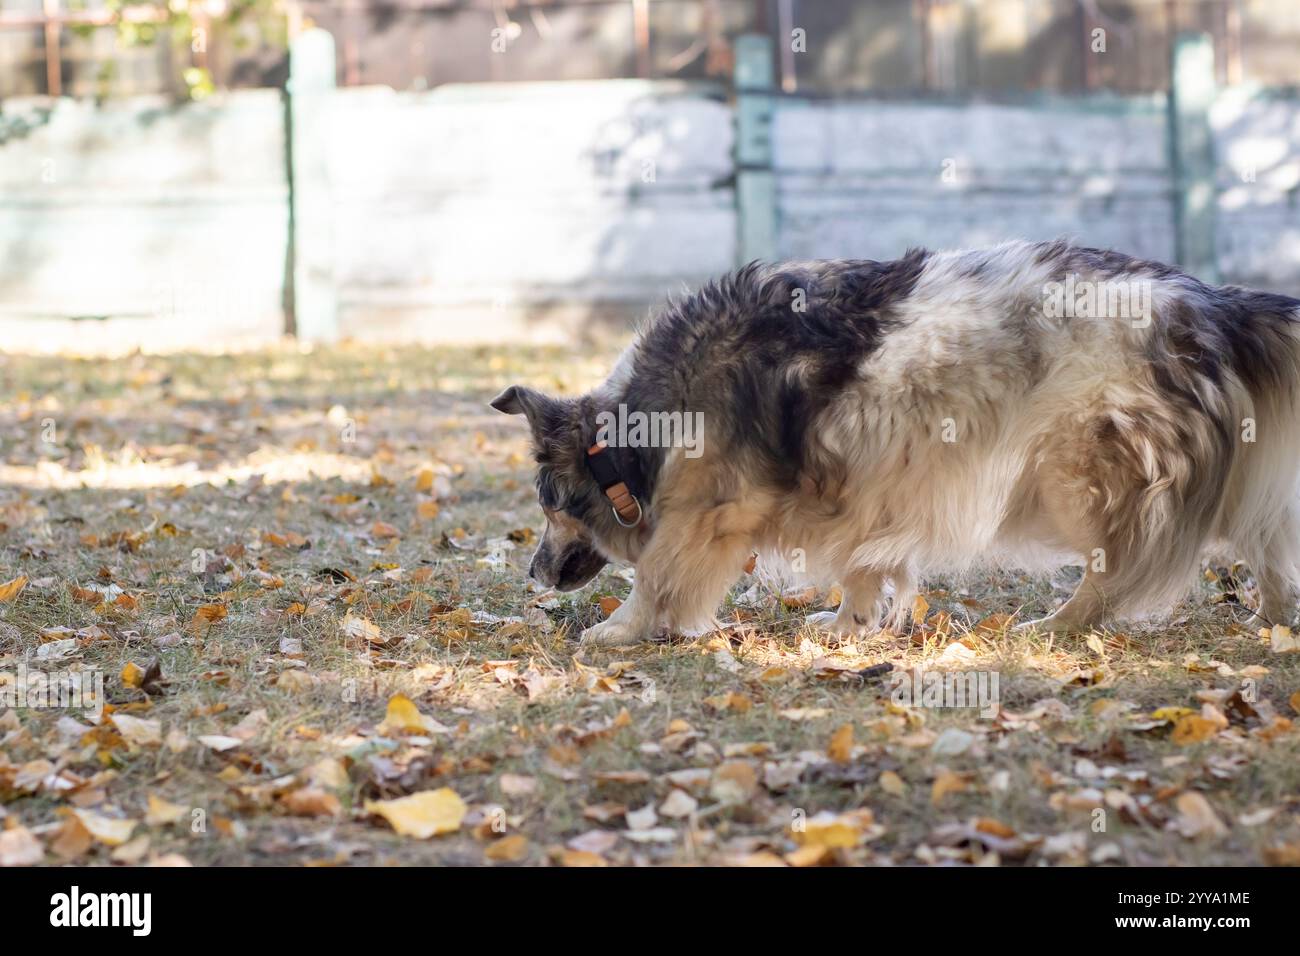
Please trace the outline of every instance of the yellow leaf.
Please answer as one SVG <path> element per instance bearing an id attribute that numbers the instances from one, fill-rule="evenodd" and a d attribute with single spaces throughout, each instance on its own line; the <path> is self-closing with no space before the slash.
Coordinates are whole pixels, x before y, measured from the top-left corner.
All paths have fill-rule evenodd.
<path id="1" fill-rule="evenodd" d="M 136 825 L 134 820 L 109 817 L 88 809 L 76 809 L 72 812 L 94 839 L 109 846 L 120 846 L 129 840 Z"/>
<path id="2" fill-rule="evenodd" d="M 964 776 L 947 770 L 943 770 L 937 774 L 932 786 L 931 797 L 932 805 L 937 806 L 947 794 L 967 790 L 967 781 Z"/>
<path id="3" fill-rule="evenodd" d="M 1160 720 L 1175 721 L 1185 716 L 1197 713 L 1192 708 L 1173 706 L 1169 706 L 1160 708 L 1152 712 L 1150 716 L 1155 720 Z"/>
<path id="4" fill-rule="evenodd" d="M 1298 691 L 1289 697 L 1289 704 L 1296 713 L 1300 714 L 1300 691 Z"/>
<path id="5" fill-rule="evenodd" d="M 879 784 L 882 790 L 891 795 L 900 797 L 905 796 L 907 789 L 907 785 L 899 775 L 894 771 L 886 770 L 880 774 L 879 780 Z"/>
<path id="6" fill-rule="evenodd" d="M 0 603 L 8 603 L 14 601 L 27 585 L 28 579 L 26 575 L 20 575 L 0 585 Z"/>
<path id="7" fill-rule="evenodd" d="M 917 594 L 914 599 L 912 613 L 913 621 L 919 624 L 924 622 L 927 613 L 929 609 L 929 603 L 923 595 Z"/>
<path id="8" fill-rule="evenodd" d="M 392 696 L 389 701 L 385 718 L 378 728 L 379 732 L 386 735 L 394 733 L 417 732 L 421 733 L 427 731 L 426 718 L 420 712 L 416 704 L 406 695 L 398 693 Z"/>
<path id="9" fill-rule="evenodd" d="M 827 859 L 831 852 L 828 847 L 817 845 L 806 845 L 784 856 L 785 861 L 792 867 L 807 867 L 819 865 Z"/>
<path id="10" fill-rule="evenodd" d="M 1212 737 L 1221 729 L 1218 723 L 1194 713 L 1180 717 L 1175 723 L 1172 738 L 1175 743 L 1183 746 L 1208 740 Z"/>
<path id="11" fill-rule="evenodd" d="M 425 468 L 420 471 L 417 477 L 416 484 L 416 490 L 422 492 L 426 492 L 432 489 L 435 478 L 435 474 L 433 470 L 429 468 Z"/>
<path id="12" fill-rule="evenodd" d="M 158 826 L 171 824 L 179 821 L 186 815 L 187 809 L 183 806 L 169 802 L 150 793 L 144 822 L 150 826 Z"/>
<path id="13" fill-rule="evenodd" d="M 440 512 L 440 507 L 438 503 L 434 501 L 420 501 L 417 506 L 417 514 L 420 519 L 425 520 L 431 520 L 437 518 Z"/>
<path id="14" fill-rule="evenodd" d="M 854 733 L 853 724 L 844 724 L 835 732 L 830 743 L 827 748 L 827 753 L 830 758 L 837 763 L 845 764 L 851 761 Z"/>
<path id="15" fill-rule="evenodd" d="M 495 861 L 514 862 L 520 861 L 527 856 L 529 847 L 527 838 L 518 834 L 514 834 L 505 837 L 489 845 L 486 849 L 484 854 L 487 859 Z"/>
<path id="16" fill-rule="evenodd" d="M 559 857 L 559 862 L 566 867 L 604 867 L 608 865 L 607 861 L 598 854 L 587 851 L 564 849 Z"/>
<path id="17" fill-rule="evenodd" d="M 135 688 L 139 688 L 143 681 L 144 675 L 144 671 L 133 662 L 128 661 L 120 673 L 120 677 L 123 683 L 128 687 Z"/>
<path id="18" fill-rule="evenodd" d="M 380 801 L 366 800 L 363 809 L 368 813 L 379 815 L 386 819 L 397 833 L 419 839 L 426 839 L 435 835 L 457 831 L 467 811 L 466 804 L 452 788 L 444 787 L 434 791 L 423 791 L 406 797 Z"/>
<path id="19" fill-rule="evenodd" d="M 856 846 L 862 835 L 862 829 L 855 820 L 846 817 L 829 814 L 820 814 L 805 821 L 802 831 L 797 830 L 793 832 L 794 840 L 804 847 L 815 846 L 831 849 L 838 848 L 850 848 Z"/>

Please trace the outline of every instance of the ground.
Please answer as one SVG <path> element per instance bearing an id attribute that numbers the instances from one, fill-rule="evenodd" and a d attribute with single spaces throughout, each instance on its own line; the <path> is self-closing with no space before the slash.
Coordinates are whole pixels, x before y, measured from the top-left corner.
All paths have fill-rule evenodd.
<path id="1" fill-rule="evenodd" d="M 522 422 L 492 413 L 485 401 L 516 380 L 570 394 L 598 380 L 615 352 L 341 347 L 310 350 L 289 346 L 237 356 L 135 356 L 117 360 L 0 357 L 0 687 L 27 672 L 102 674 L 107 705 L 101 717 L 72 708 L 0 705 L 0 863 L 343 864 L 1072 864 L 1300 864 L 1300 653 L 1282 653 L 1288 634 L 1259 634 L 1249 577 L 1209 568 L 1195 595 L 1161 623 L 1068 638 L 1009 631 L 1010 615 L 1039 616 L 1068 595 L 1071 572 L 1052 580 L 1004 574 L 925 583 L 921 627 L 839 648 L 803 620 L 836 598 L 741 580 L 721 616 L 724 631 L 616 652 L 579 653 L 576 636 L 629 590 L 628 570 L 612 567 L 576 594 L 543 594 L 525 580 L 539 522 Z M 933 706 L 961 701 L 906 697 L 898 672 L 996 678 L 999 710 Z M 894 673 L 857 672 L 887 663 Z"/>

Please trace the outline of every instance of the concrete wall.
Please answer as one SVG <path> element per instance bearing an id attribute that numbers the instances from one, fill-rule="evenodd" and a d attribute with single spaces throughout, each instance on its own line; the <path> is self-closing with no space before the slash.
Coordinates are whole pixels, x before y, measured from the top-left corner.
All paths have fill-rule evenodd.
<path id="1" fill-rule="evenodd" d="M 1219 95 L 1209 115 L 1216 142 L 1218 201 L 1216 232 L 1216 250 L 1224 280 L 1259 286 L 1300 296 L 1300 99 L 1261 91 L 1235 90 Z"/>
<path id="2" fill-rule="evenodd" d="M 341 89 L 334 94 L 330 116 L 329 175 L 334 205 L 335 273 L 343 334 L 431 333 L 443 338 L 463 330 L 481 336 L 486 321 L 502 336 L 527 332 L 519 325 L 544 316 L 580 322 L 621 310 L 637 311 L 683 282 L 694 282 L 732 267 L 735 256 L 735 204 L 732 184 L 732 121 L 728 105 L 704 91 L 665 82 L 607 81 L 442 87 L 425 93 L 398 93 L 386 88 Z M 453 318 L 458 314 L 476 316 L 469 327 Z"/>
<path id="3" fill-rule="evenodd" d="M 1175 253 L 1162 103 L 1154 101 L 1096 104 L 1057 102 L 1031 107 L 857 101 L 781 103 L 774 120 L 774 163 L 778 176 L 779 252 L 783 256 L 893 258 L 910 245 L 945 248 L 976 246 L 1011 238 L 1055 238 L 1059 235 L 1169 261 Z"/>
<path id="4" fill-rule="evenodd" d="M 331 225 L 324 246 L 341 335 L 444 340 L 565 339 L 602 320 L 624 327 L 667 294 L 734 267 L 737 254 L 733 108 L 711 87 L 636 81 L 451 86 L 417 94 L 358 87 L 326 93 L 319 153 L 327 160 L 318 198 Z M 66 100 L 44 113 L 35 102 L 5 101 L 0 119 L 0 348 L 228 346 L 282 335 L 289 222 L 284 109 L 276 91 L 246 91 L 180 107 L 141 98 L 102 105 Z M 1162 101 L 1052 100 L 1022 106 L 781 98 L 770 125 L 777 208 L 776 256 L 893 258 L 909 246 L 974 246 L 1007 238 L 1060 236 L 1170 261 L 1175 255 L 1171 181 Z M 1300 100 L 1234 90 L 1219 96 L 1211 112 L 1218 176 L 1216 248 L 1224 278 L 1300 295 Z"/>
<path id="5" fill-rule="evenodd" d="M 0 127 L 0 339 L 8 347 L 101 349 L 143 344 L 154 346 L 252 343 L 283 333 L 282 289 L 288 237 L 288 205 L 281 96 L 275 91 L 242 91 L 177 108 L 155 98 L 135 98 L 99 106 L 88 101 L 60 100 L 51 111 L 35 102 L 6 100 Z"/>

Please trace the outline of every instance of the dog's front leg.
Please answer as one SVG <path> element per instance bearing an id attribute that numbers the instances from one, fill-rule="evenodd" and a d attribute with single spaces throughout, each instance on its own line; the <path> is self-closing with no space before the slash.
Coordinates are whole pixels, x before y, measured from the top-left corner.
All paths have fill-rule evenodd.
<path id="1" fill-rule="evenodd" d="M 635 645 L 652 639 L 658 630 L 659 618 L 653 598 L 648 597 L 650 588 L 642 584 L 638 576 L 628 597 L 607 619 L 583 630 L 581 638 L 581 647 L 619 647 Z"/>
<path id="2" fill-rule="evenodd" d="M 661 628 L 680 633 L 704 630 L 714 624 L 713 616 L 732 584 L 741 576 L 753 536 L 752 528 L 745 524 L 746 512 L 735 504 L 728 503 L 704 509 L 680 509 L 660 524 L 637 563 L 634 585 L 628 600 L 606 620 L 582 632 L 583 646 L 628 646 L 652 639 Z"/>

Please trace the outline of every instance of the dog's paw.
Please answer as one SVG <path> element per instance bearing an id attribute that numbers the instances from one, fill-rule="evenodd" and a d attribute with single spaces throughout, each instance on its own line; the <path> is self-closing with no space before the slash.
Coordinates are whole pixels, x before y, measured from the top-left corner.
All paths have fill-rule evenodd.
<path id="1" fill-rule="evenodd" d="M 842 640 L 865 637 L 879 630 L 879 616 L 843 616 L 833 611 L 823 611 L 810 614 L 805 617 L 805 623 L 827 632 L 831 635 Z"/>
<path id="2" fill-rule="evenodd" d="M 581 636 L 580 647 L 584 649 L 595 647 L 624 647 L 637 645 L 650 639 L 650 635 L 643 634 L 640 629 L 630 626 L 626 623 L 611 618 L 596 624 L 584 630 Z"/>
<path id="3" fill-rule="evenodd" d="M 1012 630 L 1019 633 L 1035 632 L 1041 634 L 1060 634 L 1065 635 L 1084 632 L 1090 630 L 1089 626 L 1080 624 L 1053 615 L 1049 615 L 1042 618 L 1024 622 L 1015 625 Z"/>

